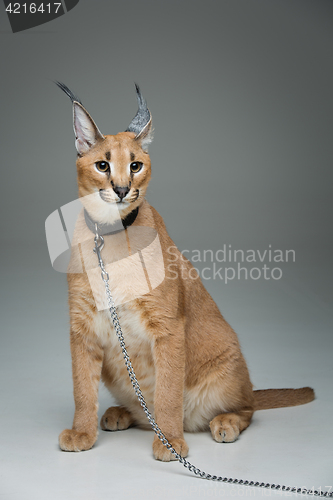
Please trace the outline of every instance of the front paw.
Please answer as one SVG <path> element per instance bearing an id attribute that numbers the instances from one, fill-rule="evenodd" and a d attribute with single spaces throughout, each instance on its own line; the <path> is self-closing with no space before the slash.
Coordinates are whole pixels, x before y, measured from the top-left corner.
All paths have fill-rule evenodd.
<path id="1" fill-rule="evenodd" d="M 65 429 L 59 436 L 59 442 L 60 448 L 64 451 L 75 451 L 75 452 L 88 450 L 93 446 L 97 438 L 96 434 L 93 436 L 89 434 L 84 432 L 80 432 L 73 429 Z"/>
<path id="2" fill-rule="evenodd" d="M 153 452 L 155 459 L 165 462 L 173 461 L 178 459 L 172 454 L 160 440 L 156 436 L 153 443 Z M 183 438 L 178 438 L 180 439 L 175 439 L 169 440 L 169 442 L 181 457 L 186 457 L 188 453 L 189 449 L 187 443 Z"/>

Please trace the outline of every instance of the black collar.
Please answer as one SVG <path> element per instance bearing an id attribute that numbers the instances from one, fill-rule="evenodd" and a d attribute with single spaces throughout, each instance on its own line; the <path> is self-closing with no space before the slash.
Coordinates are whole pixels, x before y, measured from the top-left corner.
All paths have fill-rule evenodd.
<path id="1" fill-rule="evenodd" d="M 138 213 L 139 207 L 138 207 L 131 212 L 123 219 L 117 221 L 113 224 L 101 224 L 97 223 L 98 230 L 100 235 L 105 235 L 114 234 L 122 231 L 133 224 L 137 217 Z M 95 223 L 84 208 L 85 221 L 88 227 L 94 234 L 96 233 L 95 228 Z"/>

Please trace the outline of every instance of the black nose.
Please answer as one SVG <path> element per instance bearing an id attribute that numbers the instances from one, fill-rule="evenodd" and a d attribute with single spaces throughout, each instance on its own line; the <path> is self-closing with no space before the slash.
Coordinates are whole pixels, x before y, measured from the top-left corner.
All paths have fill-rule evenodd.
<path id="1" fill-rule="evenodd" d="M 113 188 L 115 192 L 119 197 L 121 201 L 122 201 L 125 196 L 127 195 L 130 190 L 130 188 L 128 186 L 124 187 L 116 186 Z"/>

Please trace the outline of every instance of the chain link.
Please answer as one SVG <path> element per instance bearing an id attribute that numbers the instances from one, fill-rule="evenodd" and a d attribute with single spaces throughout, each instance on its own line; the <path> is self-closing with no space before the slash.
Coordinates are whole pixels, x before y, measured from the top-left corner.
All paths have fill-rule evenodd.
<path id="1" fill-rule="evenodd" d="M 115 304 L 109 286 L 109 276 L 104 266 L 103 260 L 101 256 L 101 251 L 104 245 L 104 238 L 99 234 L 97 224 L 95 226 L 95 239 L 94 237 L 95 246 L 94 251 L 97 255 L 101 272 L 101 276 L 105 286 L 108 307 L 114 328 L 121 347 L 126 367 L 135 393 L 142 407 L 153 430 L 160 440 L 182 465 L 197 476 L 205 479 L 224 483 L 258 487 L 286 492 L 298 493 L 321 497 L 333 498 L 333 492 L 318 490 L 292 487 L 271 483 L 257 482 L 226 477 L 213 475 L 207 473 L 201 470 L 192 464 L 178 453 L 173 447 L 157 424 L 153 416 L 149 411 L 127 351 Z"/>

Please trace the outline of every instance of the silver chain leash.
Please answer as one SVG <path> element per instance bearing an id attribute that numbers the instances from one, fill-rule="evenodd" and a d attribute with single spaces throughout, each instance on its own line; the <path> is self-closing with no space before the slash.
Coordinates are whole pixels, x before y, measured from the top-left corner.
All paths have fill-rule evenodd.
<path id="1" fill-rule="evenodd" d="M 141 390 L 126 348 L 125 342 L 118 316 L 109 285 L 109 276 L 104 266 L 103 260 L 101 256 L 101 251 L 104 245 L 104 238 L 99 233 L 97 224 L 95 224 L 95 236 L 94 240 L 95 246 L 94 251 L 98 258 L 102 279 L 105 285 L 106 294 L 108 306 L 113 325 L 121 347 L 126 367 L 135 393 L 145 413 L 154 432 L 165 446 L 183 466 L 196 475 L 204 479 L 231 484 L 259 487 L 269 489 L 287 492 L 300 493 L 306 495 L 331 498 L 333 497 L 333 492 L 302 488 L 300 488 L 268 483 L 251 481 L 212 475 L 200 470 L 179 454 L 171 445 L 157 424 L 154 418 L 149 411 Z"/>

